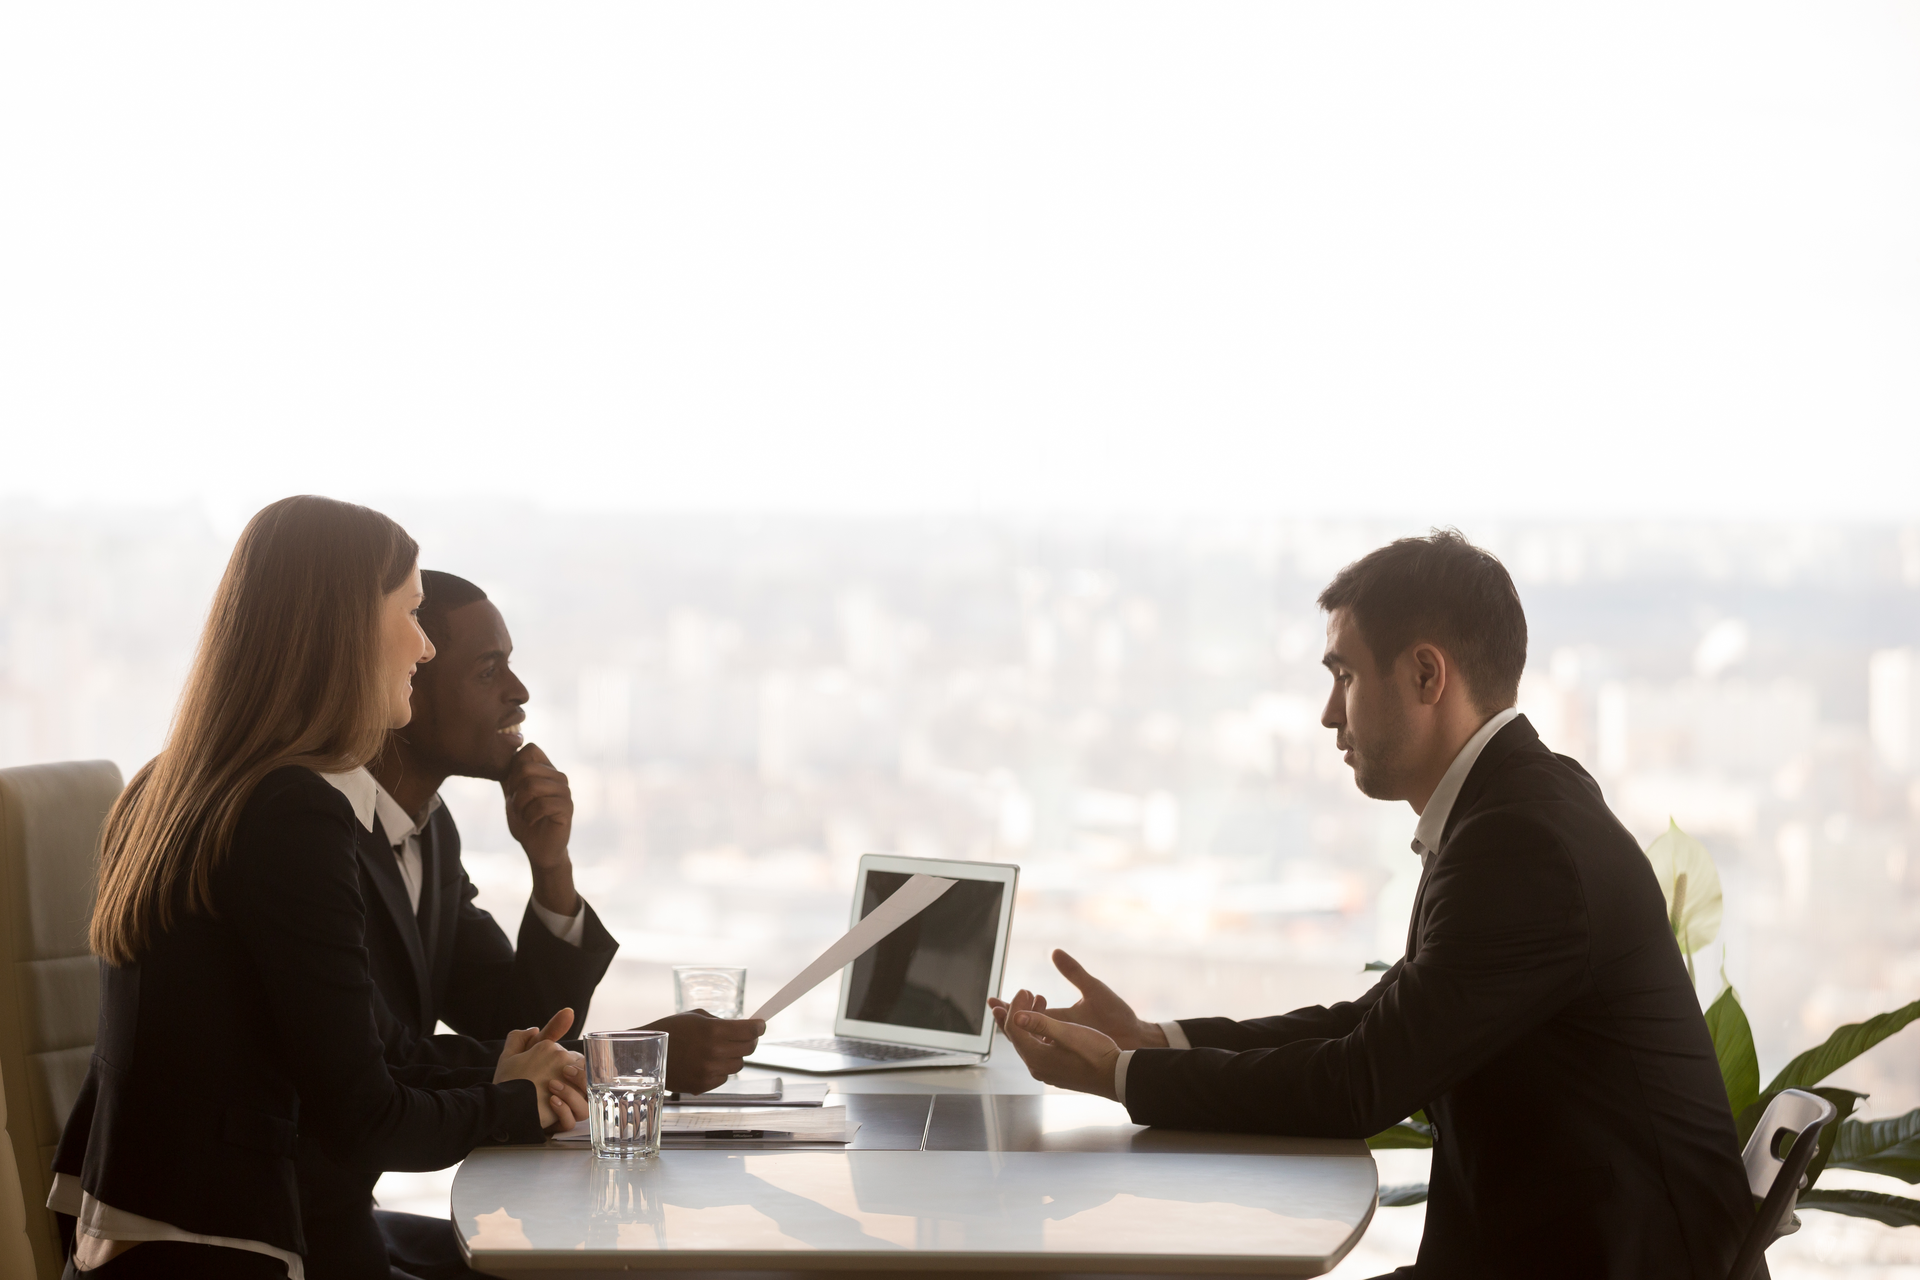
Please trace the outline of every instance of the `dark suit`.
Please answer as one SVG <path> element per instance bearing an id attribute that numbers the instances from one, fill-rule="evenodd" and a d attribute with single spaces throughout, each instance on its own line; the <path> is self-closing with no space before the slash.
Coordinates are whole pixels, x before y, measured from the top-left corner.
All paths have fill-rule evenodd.
<path id="1" fill-rule="evenodd" d="M 374 831 L 361 830 L 359 857 L 361 882 L 369 903 L 367 942 L 372 973 L 403 1038 L 389 1046 L 396 1062 L 492 1067 L 498 1055 L 498 1043 L 513 1029 L 542 1025 L 560 1008 L 573 1007 L 575 1034 L 585 1025 L 589 1002 L 619 946 L 588 905 L 582 946 L 576 947 L 554 936 L 527 905 L 514 946 L 490 914 L 473 904 L 478 891 L 464 872 L 459 831 L 444 805 L 434 812 L 420 836 L 422 893 L 418 912 L 412 908 L 390 840 L 376 819 Z M 461 1036 L 433 1036 L 435 1025 L 442 1020 Z"/>
<path id="2" fill-rule="evenodd" d="M 542 1025 L 560 1008 L 573 1007 L 576 1031 L 584 1025 L 590 999 L 618 946 L 589 905 L 582 947 L 556 938 L 527 906 L 515 948 L 490 914 L 473 904 L 478 891 L 463 870 L 458 830 L 448 810 L 441 806 L 420 833 L 421 899 L 415 912 L 390 841 L 377 819 L 372 832 L 359 827 L 357 858 L 360 886 L 368 904 L 366 944 L 376 991 L 376 1017 L 390 1062 L 404 1069 L 449 1068 L 491 1076 L 509 1030 Z M 303 1150 L 298 1163 L 301 1194 L 307 1217 L 319 1227 L 308 1280 L 371 1275 L 374 1259 L 432 1250 L 447 1224 L 405 1219 L 405 1215 L 364 1216 L 383 1166 L 348 1166 L 324 1152 Z M 442 1020 L 459 1034 L 432 1034 Z M 387 1239 L 369 1233 L 375 1223 Z"/>
<path id="3" fill-rule="evenodd" d="M 377 1031 L 356 847 L 358 825 L 348 801 L 311 770 L 289 766 L 269 774 L 247 802 L 230 849 L 211 875 L 213 915 L 180 913 L 137 962 L 120 968 L 103 962 L 98 1037 L 88 1078 L 64 1131 L 54 1165 L 105 1204 L 197 1233 L 255 1240 L 303 1255 L 311 1252 L 296 1187 L 295 1148 L 317 1150 L 348 1167 L 428 1170 L 452 1165 L 481 1142 L 542 1140 L 532 1083 L 486 1084 L 480 1073 L 425 1066 L 393 1068 Z M 362 1204 L 352 1228 L 371 1232 L 370 1205 Z"/>
<path id="4" fill-rule="evenodd" d="M 1579 764 L 1548 751 L 1523 717 L 1496 733 L 1471 768 L 1419 886 L 1405 956 L 1357 1001 L 1244 1022 L 1206 1018 L 1181 1022 L 1193 1050 L 1139 1050 L 1128 1065 L 1126 1101 L 1136 1123 L 1349 1138 L 1369 1137 L 1424 1107 L 1437 1132 L 1425 1231 L 1415 1275 L 1422 1277 L 1596 1277 L 1722 1280 L 1754 1215 L 1733 1123 L 1705 1020 L 1667 924 L 1663 898 L 1649 863 Z"/>

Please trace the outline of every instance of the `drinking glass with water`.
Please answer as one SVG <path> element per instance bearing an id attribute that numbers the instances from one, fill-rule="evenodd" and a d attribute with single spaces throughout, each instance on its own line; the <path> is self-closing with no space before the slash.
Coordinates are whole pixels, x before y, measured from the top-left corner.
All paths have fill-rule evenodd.
<path id="1" fill-rule="evenodd" d="M 739 1019 L 743 1016 L 746 969 L 741 967 L 684 964 L 673 966 L 675 1013 L 704 1010 L 719 1018 Z"/>
<path id="2" fill-rule="evenodd" d="M 595 1156 L 605 1159 L 629 1159 L 652 1156 L 659 1151 L 668 1033 L 636 1030 L 588 1033 L 584 1042 L 587 1063 L 589 1132 Z"/>

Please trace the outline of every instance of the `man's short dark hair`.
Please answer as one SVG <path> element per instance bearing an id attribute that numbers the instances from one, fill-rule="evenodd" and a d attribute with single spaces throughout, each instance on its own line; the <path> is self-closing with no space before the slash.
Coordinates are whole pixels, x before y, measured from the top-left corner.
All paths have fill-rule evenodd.
<path id="1" fill-rule="evenodd" d="M 1495 556 L 1473 545 L 1456 529 L 1436 529 L 1428 536 L 1397 539 L 1343 568 L 1317 598 L 1322 610 L 1348 609 L 1379 668 L 1384 672 L 1412 645 L 1423 640 L 1438 645 L 1456 662 L 1480 711 L 1494 711 L 1514 705 L 1526 659 L 1528 626 L 1512 578 Z"/>
<path id="2" fill-rule="evenodd" d="M 466 605 L 488 599 L 486 593 L 474 583 L 452 574 L 434 570 L 421 570 L 424 598 L 419 613 L 419 621 L 422 629 L 436 648 L 444 646 L 449 636 L 447 618 L 450 613 Z"/>

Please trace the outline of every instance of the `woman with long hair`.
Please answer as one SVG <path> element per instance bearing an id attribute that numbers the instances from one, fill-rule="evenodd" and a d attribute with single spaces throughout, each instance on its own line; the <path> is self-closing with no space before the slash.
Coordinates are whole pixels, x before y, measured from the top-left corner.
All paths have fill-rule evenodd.
<path id="1" fill-rule="evenodd" d="M 314 1143 L 353 1168 L 422 1170 L 446 1167 L 483 1141 L 539 1142 L 550 1125 L 570 1124 L 577 1058 L 549 1040 L 515 1039 L 493 1073 L 388 1068 L 377 1029 L 355 858 L 356 812 L 326 777 L 363 766 L 409 717 L 411 673 L 434 654 L 414 616 L 421 599 L 416 543 L 379 512 L 319 497 L 291 497 L 262 509 L 243 532 L 222 578 L 166 746 L 127 786 L 106 821 L 91 942 L 101 962 L 101 1016 L 90 1072 L 57 1151 L 52 1208 L 77 1220 L 70 1274 L 122 1277 L 305 1277 L 303 1232 L 293 1161 L 296 1143 Z M 362 1267 L 369 1280 L 389 1274 L 368 1204 Z"/>

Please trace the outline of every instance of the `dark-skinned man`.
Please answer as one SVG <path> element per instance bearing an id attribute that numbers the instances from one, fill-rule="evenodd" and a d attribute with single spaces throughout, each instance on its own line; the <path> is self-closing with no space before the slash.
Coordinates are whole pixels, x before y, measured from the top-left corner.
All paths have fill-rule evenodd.
<path id="1" fill-rule="evenodd" d="M 1138 1124 L 1364 1139 L 1423 1108 L 1436 1131 L 1426 1225 L 1416 1265 L 1395 1274 L 1429 1280 L 1553 1277 L 1557 1280 L 1722 1280 L 1754 1215 L 1715 1051 L 1649 863 L 1578 763 L 1547 750 L 1513 704 L 1525 660 L 1527 624 L 1511 580 L 1499 562 L 1452 531 L 1395 542 L 1344 568 L 1319 598 L 1328 615 L 1326 665 L 1334 682 L 1323 717 L 1364 795 L 1408 802 L 1419 817 L 1411 847 L 1423 864 L 1404 956 L 1359 1000 L 1243 1022 L 1217 1017 L 1152 1024 L 1062 951 L 1054 961 L 1082 995 L 1065 1009 L 1023 990 L 994 1014 L 1039 1080 L 1121 1100 Z"/>
<path id="2" fill-rule="evenodd" d="M 353 803 L 363 827 L 359 859 L 378 1026 L 394 1064 L 445 1068 L 452 1084 L 462 1073 L 491 1072 L 504 1052 L 584 1026 L 591 997 L 618 946 L 574 886 L 569 844 L 574 807 L 567 776 L 520 733 L 530 695 L 511 667 L 512 642 L 502 614 L 477 585 L 451 574 L 426 570 L 419 621 L 437 652 L 414 676 L 411 723 L 393 735 L 370 769 L 329 778 Z M 461 865 L 459 831 L 437 792 L 448 776 L 482 777 L 501 784 L 509 832 L 527 855 L 534 887 L 514 944 L 474 899 L 477 892 Z M 647 1024 L 670 1033 L 667 1088 L 688 1093 L 709 1090 L 741 1068 L 765 1024 L 693 1012 Z M 385 1211 L 375 1214 L 393 1280 L 434 1280 L 468 1274 L 447 1221 Z M 302 1150 L 300 1169 L 303 1212 L 322 1238 L 339 1205 L 367 1194 L 375 1175 L 342 1169 Z M 338 1280 L 370 1274 L 371 1241 L 340 1241 L 338 1249 L 315 1243 L 308 1280 Z M 562 1100 L 584 1115 L 584 1100 L 572 1093 Z"/>

